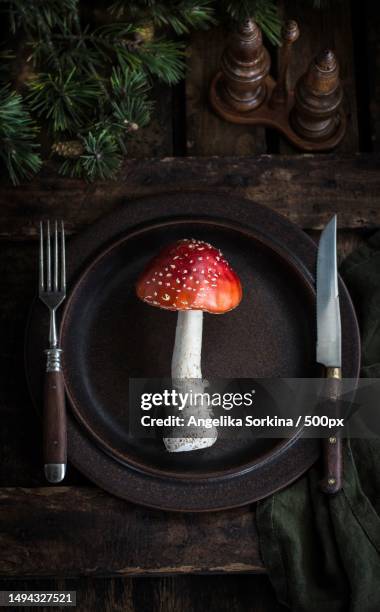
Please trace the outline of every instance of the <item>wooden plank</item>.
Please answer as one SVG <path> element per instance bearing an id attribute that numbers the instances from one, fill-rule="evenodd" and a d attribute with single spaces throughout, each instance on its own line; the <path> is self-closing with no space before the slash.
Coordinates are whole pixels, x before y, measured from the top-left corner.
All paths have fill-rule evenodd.
<path id="1" fill-rule="evenodd" d="M 316 155 L 288 156 L 261 156 L 246 158 L 173 158 L 126 161 L 118 181 L 87 184 L 80 180 L 59 178 L 56 173 L 55 165 L 49 164 L 40 176 L 30 183 L 18 188 L 3 184 L 0 194 L 0 237 L 11 239 L 36 238 L 38 221 L 45 216 L 65 218 L 69 231 L 76 231 L 90 224 L 119 205 L 127 205 L 128 200 L 146 195 L 180 191 L 202 190 L 242 196 L 270 207 L 306 229 L 321 229 L 334 211 L 338 213 L 340 228 L 352 228 L 375 227 L 380 225 L 380 155 L 361 154 L 350 156 Z"/>
<path id="2" fill-rule="evenodd" d="M 367 35 L 367 42 L 368 46 L 367 53 L 365 47 L 359 50 L 363 59 L 361 66 L 362 71 L 367 71 L 367 76 L 369 88 L 369 102 L 370 136 L 373 150 L 380 151 L 380 7 L 379 3 L 372 0 L 367 0 L 364 13 L 365 17 L 365 22 L 362 26 L 364 35 Z M 363 9 L 361 5 L 357 10 L 361 12 Z M 365 41 L 361 40 L 362 47 L 364 47 Z"/>
<path id="3" fill-rule="evenodd" d="M 143 580 L 143 584 L 135 584 L 134 592 L 135 596 L 134 600 L 137 612 L 198 612 L 202 611 L 213 612 L 285 612 L 286 608 L 277 603 L 274 591 L 266 575 L 236 575 L 230 576 L 224 575 L 222 576 L 179 576 L 166 578 Z"/>
<path id="4" fill-rule="evenodd" d="M 25 580 L 17 579 L 0 581 L 2 590 L 40 591 L 75 590 L 77 594 L 77 609 L 83 612 L 92 612 L 99 610 L 118 612 L 197 612 L 205 610 L 209 612 L 283 612 L 289 610 L 277 602 L 273 588 L 266 575 L 213 575 L 203 576 L 181 575 L 157 578 L 148 577 L 130 578 L 100 578 L 84 577 L 77 579 L 33 579 Z M 25 608 L 32 611 L 34 608 Z"/>
<path id="5" fill-rule="evenodd" d="M 346 136 L 336 150 L 338 152 L 355 152 L 359 150 L 359 139 L 355 77 L 350 0 L 343 0 L 329 3 L 323 8 L 318 10 L 313 7 L 312 2 L 308 3 L 303 0 L 282 0 L 281 5 L 282 15 L 287 19 L 294 19 L 298 22 L 301 34 L 294 46 L 292 59 L 289 73 L 291 86 L 294 87 L 299 77 L 307 70 L 312 58 L 325 48 L 330 48 L 336 53 L 340 67 L 340 73 L 345 95 L 344 107 L 348 116 Z M 281 138 L 280 152 L 286 153 L 295 149 Z"/>
<path id="6" fill-rule="evenodd" d="M 0 522 L 3 526 L 0 533 L 0 575 L 8 577 L 17 576 L 123 576 L 160 575 L 190 573 L 228 573 L 265 572 L 258 550 L 258 540 L 253 511 L 247 507 L 224 512 L 195 515 L 165 513 L 128 504 L 96 488 L 66 487 L 29 488 L 0 488 Z"/>
<path id="7" fill-rule="evenodd" d="M 163 157 L 173 155 L 173 124 L 172 120 L 173 98 L 171 89 L 167 86 L 160 84 L 155 84 L 153 90 L 154 107 L 150 123 L 131 138 L 127 143 L 128 157 L 136 158 L 157 157 Z"/>
<path id="8" fill-rule="evenodd" d="M 187 148 L 188 154 L 196 156 L 227 155 L 249 155 L 261 153 L 266 151 L 265 129 L 231 124 L 218 117 L 210 108 L 208 101 L 208 93 L 211 80 L 219 68 L 221 55 L 227 40 L 227 32 L 220 27 L 216 27 L 204 32 L 196 32 L 192 35 L 191 42 L 188 52 L 188 74 L 186 80 L 187 134 Z"/>

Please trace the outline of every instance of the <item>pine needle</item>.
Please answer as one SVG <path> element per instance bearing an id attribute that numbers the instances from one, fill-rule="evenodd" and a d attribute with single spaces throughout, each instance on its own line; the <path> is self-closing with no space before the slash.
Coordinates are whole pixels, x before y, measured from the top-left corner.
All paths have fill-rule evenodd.
<path id="1" fill-rule="evenodd" d="M 66 159 L 60 167 L 60 173 L 64 175 L 68 175 L 72 177 L 81 178 L 91 182 L 97 179 L 106 180 L 115 178 L 122 162 L 122 157 L 119 152 L 117 144 L 113 137 L 107 131 L 103 131 L 97 134 L 90 132 L 82 138 L 84 152 L 76 159 Z"/>
<path id="2" fill-rule="evenodd" d="M 41 160 L 37 152 L 39 146 L 36 141 L 36 137 L 37 129 L 28 112 L 25 107 L 21 96 L 15 92 L 11 90 L 9 85 L 5 85 L 0 90 L 0 159 L 7 169 L 10 179 L 15 186 L 22 180 L 31 178 L 35 173 L 39 171 L 41 164 Z"/>
<path id="3" fill-rule="evenodd" d="M 99 84 L 95 80 L 85 79 L 78 74 L 74 67 L 69 73 L 55 75 L 51 73 L 41 73 L 29 82 L 30 93 L 28 99 L 31 108 L 37 115 L 50 123 L 54 132 L 68 130 L 72 131 L 81 126 L 84 121 L 88 121 L 88 113 L 92 114 L 97 105 L 97 100 L 100 93 Z"/>

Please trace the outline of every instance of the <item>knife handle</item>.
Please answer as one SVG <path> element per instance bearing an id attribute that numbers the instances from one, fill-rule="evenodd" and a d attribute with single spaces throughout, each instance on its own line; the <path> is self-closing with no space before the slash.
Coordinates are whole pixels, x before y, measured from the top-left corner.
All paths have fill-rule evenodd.
<path id="1" fill-rule="evenodd" d="M 56 348 L 46 350 L 47 358 L 47 364 L 45 376 L 44 395 L 43 430 L 44 470 L 47 480 L 52 483 L 57 483 L 63 480 L 66 472 L 67 456 L 67 435 L 64 382 L 60 356 L 61 356 L 61 350 Z"/>
<path id="2" fill-rule="evenodd" d="M 342 440 L 340 432 L 338 430 L 336 433 L 322 440 L 323 448 L 324 476 L 320 484 L 322 491 L 327 494 L 334 494 L 340 491 L 342 487 L 342 473 L 343 469 L 342 446 Z M 332 416 L 339 416 L 339 400 L 341 389 L 341 379 L 342 377 L 341 368 L 327 368 L 326 373 L 326 392 L 328 399 L 328 404 L 331 408 Z"/>

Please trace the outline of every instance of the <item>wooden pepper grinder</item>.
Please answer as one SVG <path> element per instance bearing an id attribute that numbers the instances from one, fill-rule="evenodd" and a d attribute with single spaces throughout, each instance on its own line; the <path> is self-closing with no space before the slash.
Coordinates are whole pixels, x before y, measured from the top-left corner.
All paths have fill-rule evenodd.
<path id="1" fill-rule="evenodd" d="M 312 62 L 307 72 L 298 81 L 295 90 L 295 104 L 290 117 L 292 127 L 299 136 L 309 141 L 321 141 L 329 139 L 339 129 L 340 119 L 339 109 L 343 97 L 343 93 L 339 78 L 339 67 L 335 55 L 330 49 L 322 51 Z"/>
<path id="2" fill-rule="evenodd" d="M 261 30 L 253 20 L 247 18 L 231 36 L 230 40 L 222 56 L 221 65 L 222 78 L 221 95 L 226 104 L 240 112 L 248 112 L 260 106 L 265 99 L 267 92 L 265 81 L 270 69 L 270 60 L 269 53 L 263 45 Z"/>

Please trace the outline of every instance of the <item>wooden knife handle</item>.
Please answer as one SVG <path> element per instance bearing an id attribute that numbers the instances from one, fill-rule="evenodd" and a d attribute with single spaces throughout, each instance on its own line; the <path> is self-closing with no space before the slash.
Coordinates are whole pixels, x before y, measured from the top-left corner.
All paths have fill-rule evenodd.
<path id="1" fill-rule="evenodd" d="M 342 439 L 339 431 L 322 440 L 323 448 L 324 476 L 320 484 L 322 491 L 327 494 L 334 494 L 340 491 L 342 487 L 343 460 L 342 455 Z M 339 399 L 341 391 L 341 379 L 342 377 L 340 368 L 327 368 L 326 375 L 326 392 L 329 402 L 330 414 L 326 416 L 339 417 Z"/>
<path id="2" fill-rule="evenodd" d="M 47 364 L 47 370 L 45 374 L 44 399 L 43 426 L 44 466 L 45 475 L 48 481 L 55 483 L 60 482 L 65 476 L 67 460 L 67 435 L 64 382 L 62 370 L 60 364 L 60 349 L 49 349 L 47 352 L 48 357 Z"/>

